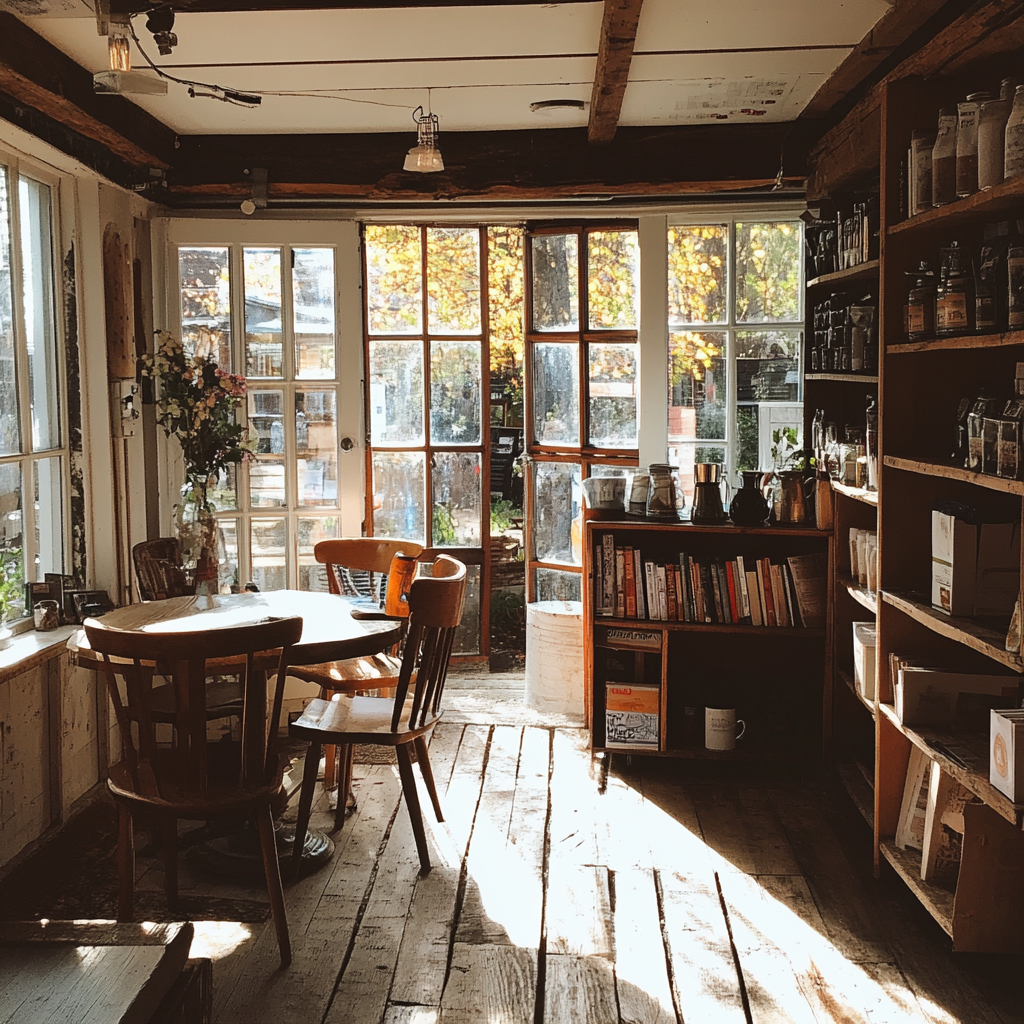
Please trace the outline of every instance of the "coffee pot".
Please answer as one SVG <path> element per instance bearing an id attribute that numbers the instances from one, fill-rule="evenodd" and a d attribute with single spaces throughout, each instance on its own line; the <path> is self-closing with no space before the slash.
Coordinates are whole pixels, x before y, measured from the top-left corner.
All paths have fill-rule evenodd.
<path id="1" fill-rule="evenodd" d="M 695 480 L 693 504 L 691 519 L 693 523 L 706 525 L 723 524 L 728 520 L 723 505 L 722 486 L 724 482 L 728 491 L 728 486 L 723 477 L 723 466 L 718 463 L 697 463 L 694 467 Z"/>
<path id="2" fill-rule="evenodd" d="M 795 525 L 807 522 L 809 494 L 806 489 L 814 487 L 814 478 L 806 481 L 801 471 L 781 471 L 776 474 L 779 482 L 773 511 L 777 523 Z"/>

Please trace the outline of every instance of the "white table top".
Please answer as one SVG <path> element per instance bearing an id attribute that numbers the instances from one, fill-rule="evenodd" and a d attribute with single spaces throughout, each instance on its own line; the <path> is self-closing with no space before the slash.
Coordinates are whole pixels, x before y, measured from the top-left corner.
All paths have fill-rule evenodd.
<path id="1" fill-rule="evenodd" d="M 118 629 L 149 632 L 187 632 L 252 624 L 270 617 L 302 616 L 303 629 L 300 641 L 292 650 L 291 664 L 312 664 L 376 654 L 400 639 L 401 621 L 393 619 L 369 619 L 353 617 L 351 606 L 343 597 L 322 592 L 284 590 L 226 595 L 182 597 L 125 606 L 106 613 L 101 620 L 104 625 Z M 68 641 L 68 649 L 74 652 L 89 650 L 85 630 L 78 630 Z"/>

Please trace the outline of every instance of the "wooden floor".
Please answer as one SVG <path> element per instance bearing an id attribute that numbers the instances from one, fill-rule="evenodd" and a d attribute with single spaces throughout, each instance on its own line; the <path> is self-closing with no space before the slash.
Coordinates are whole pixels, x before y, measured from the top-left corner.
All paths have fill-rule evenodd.
<path id="1" fill-rule="evenodd" d="M 214 955 L 215 1019 L 219 1024 L 1010 1024 L 1024 1021 L 1020 959 L 961 955 L 895 878 L 871 878 L 869 832 L 836 782 L 775 769 L 616 756 L 612 764 L 589 757 L 583 730 L 517 706 L 511 690 L 488 705 L 487 694 L 465 686 L 461 708 L 438 726 L 430 751 L 447 821 L 442 826 L 428 818 L 434 870 L 421 876 L 395 766 L 356 765 L 358 808 L 336 836 L 337 852 L 329 865 L 285 890 L 295 961 L 282 971 L 270 924 L 200 920 L 192 955 Z M 266 898 L 261 886 L 241 887 L 182 872 L 182 882 L 192 902 L 234 896 L 257 908 Z M 161 885 L 157 860 L 139 857 L 139 887 L 155 896 Z M 314 824 L 330 826 L 322 793 Z M 449 707 L 460 705 L 458 688 L 449 692 Z"/>

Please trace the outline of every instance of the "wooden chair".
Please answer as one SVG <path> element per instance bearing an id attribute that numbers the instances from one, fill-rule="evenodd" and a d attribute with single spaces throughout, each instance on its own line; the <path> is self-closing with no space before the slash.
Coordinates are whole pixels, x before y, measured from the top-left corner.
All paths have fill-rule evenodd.
<path id="1" fill-rule="evenodd" d="M 415 567 L 415 560 L 422 552 L 423 546 L 413 541 L 372 538 L 346 538 L 319 542 L 314 549 L 314 558 L 325 566 L 329 591 L 335 594 L 364 599 L 369 607 L 360 613 L 405 617 L 408 611 L 403 601 Z M 372 690 L 391 689 L 396 686 L 401 663 L 394 653 L 385 652 L 374 656 L 293 668 L 289 674 L 294 678 L 319 685 L 321 699 L 337 692 L 353 693 Z M 351 750 L 345 758 L 333 744 L 326 748 L 325 787 L 330 789 L 339 784 L 337 822 L 343 819 L 351 788 Z"/>
<path id="2" fill-rule="evenodd" d="M 444 820 L 431 770 L 426 739 L 441 716 L 441 701 L 455 632 L 461 620 L 466 584 L 466 568 L 461 562 L 442 554 L 433 564 L 433 576 L 415 579 L 408 594 L 409 626 L 395 695 L 391 698 L 335 695 L 332 700 L 313 699 L 300 718 L 289 726 L 290 736 L 311 742 L 306 757 L 296 827 L 296 848 L 301 853 L 293 862 L 297 873 L 309 820 L 322 744 L 332 744 L 350 748 L 358 743 L 395 746 L 405 800 L 408 807 L 422 870 L 429 871 L 430 863 L 409 747 L 414 745 L 418 764 L 439 822 Z"/>
<path id="3" fill-rule="evenodd" d="M 139 593 L 142 601 L 158 600 L 175 597 L 194 595 L 195 587 L 189 583 L 183 568 L 181 545 L 178 539 L 171 537 L 145 541 L 132 548 Z"/>
<path id="4" fill-rule="evenodd" d="M 281 789 L 282 766 L 275 751 L 276 729 L 268 729 L 266 676 L 254 660 L 259 652 L 276 649 L 278 678 L 284 680 L 292 646 L 302 637 L 301 617 L 269 620 L 256 625 L 195 632 L 151 633 L 111 629 L 98 620 L 86 620 L 85 629 L 91 648 L 101 659 L 124 748 L 121 760 L 109 768 L 108 786 L 120 811 L 118 920 L 131 921 L 134 915 L 134 865 L 133 815 L 147 812 L 159 819 L 165 870 L 165 892 L 171 910 L 177 901 L 177 819 L 210 821 L 253 816 L 258 828 L 272 912 L 283 967 L 290 963 L 291 953 L 270 803 Z M 221 658 L 245 659 L 239 670 L 244 692 L 241 742 L 207 743 L 208 662 Z M 151 703 L 152 664 L 167 665 L 175 698 L 173 746 L 157 746 Z M 271 722 L 279 721 L 282 686 L 278 685 Z"/>

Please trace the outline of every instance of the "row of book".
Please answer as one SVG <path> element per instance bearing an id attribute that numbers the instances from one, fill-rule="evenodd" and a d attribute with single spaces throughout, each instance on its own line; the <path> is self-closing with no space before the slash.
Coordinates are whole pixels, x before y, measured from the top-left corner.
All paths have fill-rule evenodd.
<path id="1" fill-rule="evenodd" d="M 604 534 L 594 549 L 594 615 L 604 617 L 715 624 L 740 624 L 768 627 L 820 627 L 824 625 L 827 559 L 824 554 L 797 555 L 778 562 L 741 556 L 730 559 L 705 556 L 697 558 L 680 551 L 677 562 L 665 563 L 645 558 L 639 548 L 615 546 L 613 534 Z"/>

